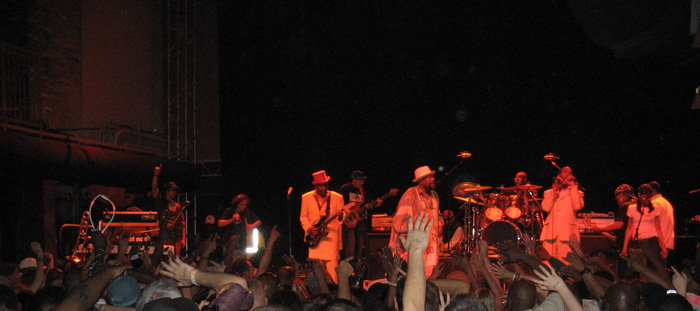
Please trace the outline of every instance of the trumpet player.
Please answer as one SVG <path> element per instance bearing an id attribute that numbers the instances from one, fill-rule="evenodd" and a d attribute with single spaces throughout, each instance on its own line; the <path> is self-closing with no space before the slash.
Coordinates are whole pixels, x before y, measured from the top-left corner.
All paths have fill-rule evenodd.
<path id="1" fill-rule="evenodd" d="M 561 168 L 559 173 L 554 179 L 551 189 L 546 190 L 543 195 L 542 208 L 548 215 L 544 223 L 540 239 L 543 247 L 551 256 L 563 261 L 570 249 L 569 243 L 573 237 L 580 241 L 580 236 L 575 213 L 583 208 L 584 204 L 584 194 L 579 188 L 578 182 L 573 175 L 570 167 L 566 166 Z"/>

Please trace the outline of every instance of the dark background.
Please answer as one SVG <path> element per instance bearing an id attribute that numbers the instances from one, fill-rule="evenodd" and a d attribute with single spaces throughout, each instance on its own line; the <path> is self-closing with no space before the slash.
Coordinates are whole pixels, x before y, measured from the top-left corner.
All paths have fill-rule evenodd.
<path id="1" fill-rule="evenodd" d="M 622 50 L 619 38 L 648 34 L 658 12 L 675 10 L 663 1 L 639 1 L 640 16 L 623 15 L 614 9 L 591 24 L 592 8 L 575 8 L 562 1 L 486 1 L 426 2 L 414 0 L 333 2 L 317 1 L 264 2 L 256 1 L 219 1 L 222 120 L 222 164 L 226 187 L 230 194 L 247 193 L 252 197 L 252 207 L 268 227 L 274 224 L 287 228 L 287 212 L 291 212 L 295 247 L 303 254 L 298 218 L 300 194 L 312 190 L 311 173 L 323 169 L 331 176 L 330 189 L 338 189 L 354 170 L 363 170 L 368 177 L 366 187 L 376 197 L 396 186 L 403 191 L 410 186 L 414 168 L 425 165 L 438 170 L 438 180 L 460 160 L 455 156 L 464 149 L 474 154 L 438 186 L 442 208 L 456 208 L 459 204 L 448 197 L 454 183 L 470 179 L 489 186 L 510 185 L 517 170 L 527 172 L 532 183 L 548 187 L 557 171 L 543 156 L 551 151 L 561 158 L 557 164 L 570 166 L 586 192 L 586 208 L 600 213 L 615 210 L 613 191 L 621 182 L 636 186 L 656 179 L 665 195 L 675 206 L 677 231 L 682 234 L 686 218 L 699 213 L 700 195 L 687 192 L 700 187 L 699 141 L 700 114 L 690 108 L 699 82 L 697 51 L 690 48 L 693 37 L 688 34 L 688 13 L 676 23 Z M 595 33 L 595 27 L 618 20 L 626 27 Z M 382 212 L 392 213 L 398 199 L 387 202 Z M 289 186 L 295 187 L 288 206 L 284 196 Z M 617 5 L 624 2 L 610 1 L 602 3 Z"/>

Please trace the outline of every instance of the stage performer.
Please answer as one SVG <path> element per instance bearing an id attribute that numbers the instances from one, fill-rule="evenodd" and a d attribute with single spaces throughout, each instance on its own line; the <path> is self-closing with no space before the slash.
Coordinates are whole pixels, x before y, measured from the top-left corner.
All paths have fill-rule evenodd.
<path id="1" fill-rule="evenodd" d="M 571 168 L 567 166 L 561 168 L 559 174 L 555 177 L 552 188 L 545 191 L 543 196 L 542 207 L 543 211 L 549 213 L 544 223 L 540 239 L 543 247 L 551 256 L 563 261 L 566 256 L 570 251 L 569 243 L 573 235 L 580 242 L 579 229 L 575 212 L 582 209 L 584 205 L 584 193 L 579 190 L 578 183 L 572 174 Z"/>
<path id="2" fill-rule="evenodd" d="M 413 182 L 418 184 L 406 190 L 399 202 L 393 220 L 392 229 L 390 238 L 389 247 L 393 249 L 400 243 L 399 236 L 405 237 L 408 229 L 408 217 L 423 214 L 428 215 L 429 220 L 433 220 L 433 225 L 430 232 L 428 245 L 423 255 L 425 264 L 426 277 L 430 277 L 434 268 L 438 263 L 438 254 L 441 241 L 440 233 L 442 232 L 443 221 L 439 209 L 439 199 L 438 195 L 435 191 L 435 180 L 434 176 L 435 172 L 431 170 L 428 166 L 423 166 L 415 169 Z M 408 259 L 408 252 L 400 244 L 396 249 L 406 261 Z"/>
<path id="3" fill-rule="evenodd" d="M 660 184 L 655 181 L 648 183 L 652 189 L 652 193 L 651 200 L 654 205 L 660 209 L 660 223 L 664 238 L 664 242 L 668 253 L 671 255 L 675 247 L 675 233 L 674 229 L 675 225 L 674 209 L 672 205 L 660 192 Z"/>
<path id="4" fill-rule="evenodd" d="M 648 184 L 644 184 L 638 187 L 638 202 L 629 206 L 627 211 L 628 221 L 622 253 L 622 255 L 628 255 L 628 248 L 644 248 L 647 256 L 651 262 L 647 263 L 649 267 L 663 269 L 661 259 L 667 257 L 667 251 L 660 219 L 662 211 L 652 200 L 652 187 Z"/>
<path id="5" fill-rule="evenodd" d="M 162 166 L 157 166 L 154 170 L 154 175 L 152 181 L 152 196 L 154 200 L 154 207 L 158 213 L 160 229 L 161 232 L 168 232 L 169 235 L 164 243 L 174 246 L 176 254 L 179 255 L 182 248 L 185 244 L 186 238 L 185 225 L 185 221 L 183 213 L 183 207 L 176 200 L 178 192 L 181 189 L 172 181 L 164 183 L 159 189 L 159 178 L 162 170 Z"/>
<path id="6" fill-rule="evenodd" d="M 343 214 L 344 202 L 342 195 L 336 192 L 328 190 L 328 184 L 331 178 L 323 169 L 312 174 L 313 179 L 312 183 L 316 189 L 302 195 L 300 217 L 300 221 L 305 234 L 307 243 L 314 240 L 314 238 L 322 236 L 318 241 L 317 245 L 309 247 L 308 260 L 317 259 L 323 264 L 326 270 L 336 284 L 338 280 L 335 268 L 337 267 L 339 258 L 339 252 L 342 247 L 342 223 L 338 216 Z M 321 225 L 327 223 L 327 227 L 324 230 Z"/>
<path id="7" fill-rule="evenodd" d="M 364 247 L 365 236 L 367 223 L 364 219 L 366 215 L 349 215 L 343 223 L 342 235 L 344 258 L 352 256 L 359 260 L 358 256 Z M 353 209 L 359 210 L 363 204 L 367 203 L 367 194 L 363 185 L 367 177 L 365 176 L 363 172 L 358 170 L 353 172 L 350 177 L 352 181 L 341 186 L 339 192 L 343 197 L 345 203 L 354 203 Z M 351 218 L 357 218 L 357 222 L 353 221 L 353 225 L 349 226 L 347 222 Z M 378 198 L 376 207 L 380 206 L 384 202 Z"/>
<path id="8" fill-rule="evenodd" d="M 252 233 L 254 229 L 262 224 L 261 220 L 257 216 L 249 207 L 250 203 L 250 198 L 244 194 L 239 194 L 232 198 L 228 208 L 223 213 L 218 222 L 218 226 L 224 228 L 222 241 L 227 247 L 230 243 L 236 250 L 244 252 L 247 245 L 247 236 Z"/>
<path id="9" fill-rule="evenodd" d="M 615 213 L 615 219 L 613 223 L 603 227 L 599 227 L 592 222 L 589 224 L 594 232 L 609 232 L 616 235 L 616 246 L 618 250 L 622 249 L 624 242 L 624 238 L 628 219 L 627 212 L 629 206 L 636 203 L 637 199 L 634 193 L 634 188 L 627 184 L 622 184 L 615 189 L 614 194 L 618 207 L 617 211 Z"/>

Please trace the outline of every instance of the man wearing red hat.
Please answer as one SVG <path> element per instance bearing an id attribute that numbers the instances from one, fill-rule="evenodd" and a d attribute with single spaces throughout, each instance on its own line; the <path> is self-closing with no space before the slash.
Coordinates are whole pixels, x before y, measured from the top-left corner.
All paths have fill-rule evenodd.
<path id="1" fill-rule="evenodd" d="M 430 231 L 429 243 L 423 255 L 425 263 L 426 277 L 430 277 L 434 267 L 438 264 L 439 236 L 443 225 L 439 210 L 439 199 L 438 195 L 435 191 L 435 180 L 434 176 L 435 172 L 431 170 L 428 166 L 422 166 L 415 170 L 413 182 L 418 184 L 406 190 L 397 206 L 397 210 L 394 216 L 389 245 L 392 249 L 399 243 L 398 236 L 406 236 L 407 230 L 408 216 L 416 216 L 420 214 L 426 214 L 433 220 L 433 225 Z M 399 245 L 396 250 L 401 253 L 402 258 L 407 259 L 408 252 Z"/>
<path id="2" fill-rule="evenodd" d="M 331 179 L 324 170 L 312 173 L 313 179 L 312 183 L 316 189 L 302 195 L 300 218 L 301 225 L 305 232 L 305 236 L 322 236 L 316 245 L 309 248 L 308 259 L 317 259 L 323 264 L 335 283 L 338 282 L 337 275 L 335 269 L 337 267 L 339 258 L 339 251 L 342 245 L 341 233 L 342 229 L 342 223 L 337 216 L 343 213 L 344 201 L 343 197 L 339 193 L 328 190 L 328 183 Z M 327 223 L 327 227 L 322 230 L 318 225 Z"/>

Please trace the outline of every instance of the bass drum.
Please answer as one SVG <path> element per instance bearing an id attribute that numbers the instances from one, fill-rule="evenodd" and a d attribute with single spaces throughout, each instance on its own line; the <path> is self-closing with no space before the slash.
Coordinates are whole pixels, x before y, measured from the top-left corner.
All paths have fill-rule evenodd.
<path id="1" fill-rule="evenodd" d="M 487 225 L 481 232 L 480 239 L 486 241 L 488 244 L 490 249 L 498 243 L 504 243 L 509 241 L 516 244 L 519 244 L 522 238 L 521 231 L 518 226 L 508 221 L 496 221 Z"/>

